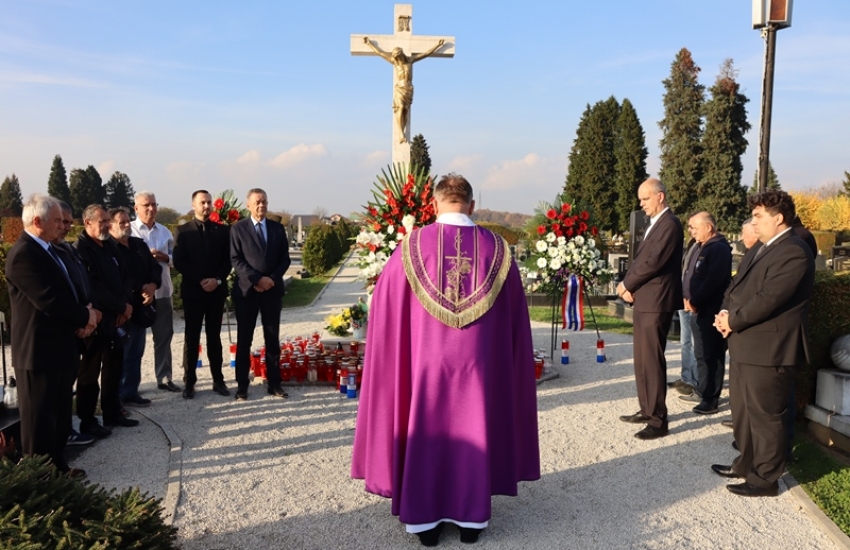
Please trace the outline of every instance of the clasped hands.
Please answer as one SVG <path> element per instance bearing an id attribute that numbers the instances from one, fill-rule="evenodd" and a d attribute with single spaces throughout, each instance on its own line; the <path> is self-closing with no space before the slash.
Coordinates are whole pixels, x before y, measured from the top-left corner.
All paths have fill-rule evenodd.
<path id="1" fill-rule="evenodd" d="M 732 331 L 729 325 L 728 316 L 728 311 L 724 310 L 715 315 L 715 321 L 713 325 L 723 336 L 726 339 Z"/>
<path id="2" fill-rule="evenodd" d="M 631 292 L 627 290 L 622 282 L 620 282 L 617 287 L 617 293 L 625 302 L 630 303 L 634 303 L 634 298 Z"/>
<path id="3" fill-rule="evenodd" d="M 96 329 L 102 318 L 102 312 L 94 308 L 90 302 L 86 307 L 87 307 L 89 314 L 88 322 L 85 327 L 77 329 L 75 335 L 80 338 L 85 338 L 90 336 Z"/>
<path id="4" fill-rule="evenodd" d="M 260 278 L 257 284 L 253 286 L 254 290 L 259 293 L 264 292 L 270 289 L 275 286 L 274 282 L 269 276 L 264 276 Z"/>

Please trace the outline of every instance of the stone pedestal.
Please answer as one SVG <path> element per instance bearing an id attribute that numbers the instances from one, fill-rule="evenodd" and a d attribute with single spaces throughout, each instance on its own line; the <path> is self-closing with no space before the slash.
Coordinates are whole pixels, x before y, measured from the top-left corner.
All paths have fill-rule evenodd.
<path id="1" fill-rule="evenodd" d="M 845 416 L 850 416 L 850 373 L 837 370 L 827 369 L 820 369 L 817 374 L 816 397 L 816 404 L 821 408 L 834 413 Z"/>

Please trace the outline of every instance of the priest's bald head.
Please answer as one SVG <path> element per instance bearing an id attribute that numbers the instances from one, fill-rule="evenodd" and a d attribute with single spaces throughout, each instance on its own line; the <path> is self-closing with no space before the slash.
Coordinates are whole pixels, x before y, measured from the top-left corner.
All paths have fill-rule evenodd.
<path id="1" fill-rule="evenodd" d="M 443 177 L 436 186 L 434 193 L 434 199 L 436 214 L 453 212 L 471 215 L 474 209 L 475 204 L 472 187 L 470 184 L 463 176 L 452 173 Z"/>

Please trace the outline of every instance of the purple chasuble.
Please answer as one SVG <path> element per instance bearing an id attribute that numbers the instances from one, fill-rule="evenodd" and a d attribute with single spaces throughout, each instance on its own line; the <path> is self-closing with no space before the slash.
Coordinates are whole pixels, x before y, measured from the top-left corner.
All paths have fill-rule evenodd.
<path id="1" fill-rule="evenodd" d="M 447 519 L 465 522 L 487 522 L 491 515 L 491 494 L 516 496 L 518 482 L 540 479 L 535 380 L 532 341 L 526 300 L 520 276 L 503 239 L 484 229 L 436 223 L 413 232 L 393 254 L 379 278 L 373 294 L 369 317 L 363 381 L 357 418 L 351 476 L 365 481 L 366 491 L 392 499 L 392 512 L 405 524 L 423 524 Z"/>

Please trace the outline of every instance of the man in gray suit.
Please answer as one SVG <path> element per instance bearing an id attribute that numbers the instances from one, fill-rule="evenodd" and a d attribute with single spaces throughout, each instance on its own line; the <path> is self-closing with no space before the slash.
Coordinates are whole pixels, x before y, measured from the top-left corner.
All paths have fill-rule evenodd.
<path id="1" fill-rule="evenodd" d="M 782 190 L 768 190 L 748 199 L 753 215 L 752 225 L 760 240 L 748 253 L 725 295 L 723 308 L 716 317 L 715 326 L 727 338 L 730 356 L 730 402 L 732 410 L 734 437 L 741 454 L 729 465 L 714 464 L 711 469 L 721 477 L 744 478 L 745 482 L 726 486 L 729 491 L 742 496 L 774 496 L 778 494 L 778 479 L 784 473 L 786 458 L 786 428 L 783 418 L 789 405 L 788 397 L 798 365 L 802 363 L 807 355 L 804 319 L 814 280 L 814 262 L 812 253 L 806 243 L 794 234 L 791 224 L 796 214 L 792 198 Z"/>
<path id="2" fill-rule="evenodd" d="M 626 302 L 633 303 L 634 311 L 633 355 L 638 397 L 640 409 L 637 413 L 619 417 L 623 422 L 648 424 L 634 436 L 640 439 L 654 439 L 669 434 L 666 403 L 666 364 L 665 353 L 667 338 L 673 316 L 683 305 L 682 284 L 682 225 L 669 208 L 666 199 L 666 188 L 660 180 L 651 178 L 641 184 L 638 191 L 641 207 L 650 219 L 650 224 L 622 282 L 617 286 L 617 292 Z"/>

